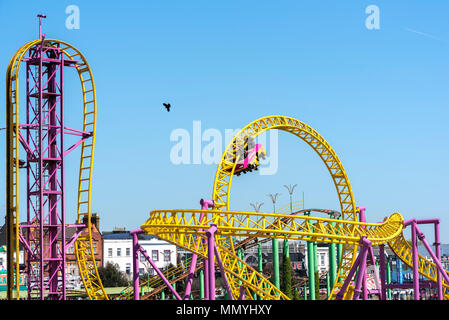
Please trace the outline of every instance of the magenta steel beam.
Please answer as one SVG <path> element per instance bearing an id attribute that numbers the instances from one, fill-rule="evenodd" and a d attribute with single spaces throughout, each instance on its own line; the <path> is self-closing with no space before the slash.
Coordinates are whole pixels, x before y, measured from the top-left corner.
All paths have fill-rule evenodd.
<path id="1" fill-rule="evenodd" d="M 238 300 L 245 300 L 245 290 L 246 290 L 244 286 L 242 285 L 240 288 Z"/>
<path id="2" fill-rule="evenodd" d="M 362 252 L 364 247 L 363 244 L 363 237 L 359 242 L 362 246 L 361 250 L 357 256 L 355 261 L 350 270 L 341 288 L 337 294 L 336 296 L 336 300 L 342 300 L 351 281 L 360 264 L 362 257 Z"/>
<path id="3" fill-rule="evenodd" d="M 406 226 L 412 225 L 417 227 L 418 224 L 434 224 L 435 242 L 434 244 L 435 248 L 435 255 L 438 261 L 441 261 L 440 234 L 439 227 L 440 219 L 436 218 L 433 218 L 429 219 L 413 219 L 407 220 L 403 222 L 405 228 Z M 443 300 L 443 295 L 442 280 L 441 276 L 443 275 L 441 273 L 438 269 L 437 274 L 437 280 L 438 288 L 437 286 L 438 298 L 439 300 Z"/>
<path id="4" fill-rule="evenodd" d="M 368 300 L 368 294 L 376 294 L 381 295 L 381 288 L 370 290 L 368 290 L 367 285 L 367 275 L 365 271 L 363 286 L 363 290 L 364 290 L 363 294 L 364 300 Z M 379 279 L 379 275 L 376 266 L 376 259 L 374 253 L 374 251 L 372 245 L 369 245 L 367 250 L 369 250 L 367 254 L 371 263 L 371 264 L 374 268 L 375 275 L 375 279 Z M 378 283 L 376 283 L 377 287 Z"/>
<path id="5" fill-rule="evenodd" d="M 380 279 L 380 300 L 386 300 L 386 296 L 387 298 L 385 283 L 386 285 L 385 266 L 385 245 L 380 243 L 379 248 L 379 259 Z"/>
<path id="6" fill-rule="evenodd" d="M 365 261 L 365 270 L 363 274 L 362 285 L 362 289 L 363 299 L 366 300 L 368 299 L 368 294 L 377 294 L 382 295 L 382 289 L 380 288 L 376 290 L 368 290 L 367 285 L 366 263 Z M 361 207 L 357 207 L 359 214 L 359 218 L 360 222 L 366 222 L 366 207 L 364 206 L 359 206 Z M 368 249 L 367 255 L 368 255 L 372 265 L 374 266 L 376 265 L 375 260 L 373 249 L 371 245 L 367 245 L 367 251 Z M 375 269 L 376 276 L 377 278 L 377 269 Z M 363 229 L 366 226 L 362 226 Z"/>
<path id="7" fill-rule="evenodd" d="M 208 265 L 207 261 L 204 261 L 203 267 L 204 271 L 204 300 L 209 300 L 209 263 Z M 206 243 L 205 245 L 207 245 Z M 204 243 L 204 240 L 203 241 Z"/>
<path id="8" fill-rule="evenodd" d="M 417 225 L 415 227 L 417 236 L 427 250 L 437 267 L 438 270 L 448 285 L 449 283 L 449 277 L 447 273 L 444 269 L 440 261 L 435 254 L 428 243 L 425 238 L 425 236 L 420 230 Z"/>
<path id="9" fill-rule="evenodd" d="M 206 263 L 207 263 L 209 272 L 209 300 L 215 300 L 215 258 L 214 260 L 215 254 L 214 250 L 215 246 L 215 233 L 217 230 L 217 226 L 213 224 L 211 226 L 206 233 L 208 249 L 207 250 L 208 255 Z"/>
<path id="10" fill-rule="evenodd" d="M 210 291 L 209 286 L 209 281 L 210 277 L 209 275 L 210 271 L 208 262 L 203 264 L 204 268 L 204 276 L 205 296 L 205 300 L 209 300 L 210 299 L 209 295 Z M 207 210 L 212 204 L 213 206 L 213 202 L 209 200 L 201 199 L 200 202 L 202 208 L 207 208 L 204 210 Z M 203 239 L 203 246 L 206 246 L 206 241 L 208 240 Z"/>
<path id="11" fill-rule="evenodd" d="M 67 252 L 67 251 L 73 244 L 78 238 L 82 232 L 86 230 L 87 225 L 83 224 L 76 224 L 72 225 L 66 225 L 66 227 L 70 227 L 77 228 L 77 230 L 72 236 L 69 241 L 65 244 L 64 251 Z"/>
<path id="12" fill-rule="evenodd" d="M 138 235 L 144 232 L 140 229 L 136 229 L 136 230 L 129 231 L 132 237 L 132 244 L 133 266 L 133 284 L 134 300 L 139 300 L 140 298 L 139 275 L 139 258 L 138 260 L 139 252 Z"/>
<path id="13" fill-rule="evenodd" d="M 33 148 L 32 150 L 29 144 L 28 144 L 26 140 L 23 136 L 20 130 L 18 134 L 19 140 L 22 146 L 25 150 L 27 154 L 33 154 Z"/>
<path id="14" fill-rule="evenodd" d="M 360 296 L 362 285 L 365 281 L 366 284 L 366 269 L 368 250 L 371 245 L 371 241 L 367 240 L 365 236 L 362 236 L 361 242 L 362 244 L 361 252 L 359 254 L 361 257 L 359 261 L 359 267 L 356 280 L 354 291 L 353 300 L 359 300 Z M 365 293 L 362 298 L 366 300 Z M 366 289 L 366 285 L 364 286 Z"/>
<path id="15" fill-rule="evenodd" d="M 76 129 L 65 126 L 64 129 L 64 133 L 73 135 L 82 136 L 91 136 L 92 134 L 92 132 L 88 132 L 81 130 Z"/>
<path id="16" fill-rule="evenodd" d="M 191 289 L 192 285 L 197 262 L 197 255 L 195 254 L 193 254 L 190 264 L 189 274 L 188 274 L 185 292 L 184 296 L 184 300 L 189 300 L 190 298 Z"/>
<path id="17" fill-rule="evenodd" d="M 85 136 L 70 147 L 63 153 L 63 156 L 65 156 L 67 155 L 77 147 L 80 145 L 92 136 L 93 135 L 87 135 L 89 136 Z"/>
<path id="18" fill-rule="evenodd" d="M 438 261 L 441 261 L 441 253 L 440 232 L 439 227 L 440 221 L 438 218 L 436 223 L 435 221 L 434 223 L 435 243 L 434 242 L 435 247 L 435 251 L 436 257 Z M 437 278 L 438 291 L 437 289 L 438 295 L 438 300 L 443 300 L 442 278 L 441 272 L 438 269 Z"/>
<path id="19" fill-rule="evenodd" d="M 29 244 L 24 237 L 20 231 L 19 234 L 19 240 L 22 245 L 26 250 L 26 253 L 30 255 L 33 255 L 33 252 Z"/>
<path id="20" fill-rule="evenodd" d="M 363 297 L 364 300 L 367 300 L 368 296 L 367 286 L 366 285 L 367 281 L 367 277 L 366 272 L 364 272 L 363 275 L 362 283 Z M 361 206 L 357 207 L 359 214 L 359 221 L 362 222 L 366 222 L 366 213 L 365 215 L 366 207 L 364 206 Z M 366 261 L 364 261 L 365 265 L 365 269 L 366 271 Z M 366 226 L 361 226 L 362 229 L 366 228 L 364 227 Z"/>
<path id="21" fill-rule="evenodd" d="M 405 283 L 401 284 L 397 283 L 393 283 L 389 284 L 386 284 L 386 288 L 389 289 L 413 289 L 414 284 L 412 283 Z M 430 289 L 435 288 L 439 287 L 438 286 L 435 282 L 428 280 L 430 281 L 420 281 L 420 288 Z"/>
<path id="22" fill-rule="evenodd" d="M 43 54 L 44 38 L 43 36 L 41 44 L 36 51 L 39 52 L 38 69 L 38 106 L 38 125 L 39 123 L 37 140 L 38 146 L 38 166 L 37 170 L 38 174 L 36 184 L 39 198 L 35 200 L 37 203 L 39 227 L 39 272 L 38 276 L 39 286 L 39 292 L 41 299 L 44 299 L 44 258 L 43 254 L 44 248 L 44 241 L 43 202 L 44 195 L 42 185 L 42 179 L 44 171 L 42 162 L 43 150 L 42 142 L 43 138 L 43 101 L 43 90 L 42 86 L 43 70 Z M 29 195 L 33 195 L 31 191 Z"/>
<path id="23" fill-rule="evenodd" d="M 194 275 L 195 270 L 197 262 L 197 255 L 193 253 L 192 257 L 189 272 L 187 279 L 186 287 L 184 296 L 184 300 L 186 300 L 190 299 L 191 288 L 192 286 Z M 214 207 L 214 201 L 204 199 L 200 199 L 200 203 L 202 211 L 203 210 L 209 210 L 209 209 Z M 202 212 L 200 216 L 200 223 L 204 220 L 202 219 L 207 219 L 207 214 L 203 212 Z M 196 247 L 200 246 L 199 245 L 199 241 L 203 241 L 202 240 L 199 236 L 197 242 Z M 203 229 L 199 229 L 200 232 Z M 207 264 L 205 263 L 204 262 L 204 266 Z M 203 268 L 205 269 L 208 267 Z"/>
<path id="24" fill-rule="evenodd" d="M 178 300 L 182 300 L 182 299 L 164 275 L 153 261 L 149 256 L 144 248 L 139 245 L 138 246 L 138 250 L 145 258 L 156 272 L 161 279 L 162 279 L 164 283 L 173 294 L 176 298 Z"/>
<path id="25" fill-rule="evenodd" d="M 361 206 L 357 207 L 359 211 L 359 221 L 362 222 L 366 222 L 366 214 L 365 216 L 366 207 L 364 206 Z M 361 226 L 361 228 L 365 228 L 365 226 Z"/>
<path id="26" fill-rule="evenodd" d="M 63 108 L 62 101 L 58 98 L 62 96 L 62 91 L 58 91 L 56 83 L 57 81 L 56 72 L 59 66 L 55 63 L 51 63 L 47 65 L 47 81 L 42 87 L 47 86 L 47 101 L 48 111 L 42 110 L 43 114 L 47 111 L 48 120 L 47 139 L 47 146 L 44 152 L 48 151 L 48 157 L 50 161 L 42 159 L 42 164 L 47 168 L 48 176 L 47 183 L 44 183 L 42 187 L 44 193 L 48 190 L 48 211 L 49 222 L 48 226 L 49 242 L 49 257 L 46 263 L 49 268 L 49 294 L 51 299 L 59 299 L 57 273 L 65 274 L 64 268 L 65 266 L 65 252 L 58 252 L 59 248 L 57 238 L 59 232 L 63 233 L 62 237 L 65 241 L 65 228 L 63 227 L 61 211 L 57 209 L 63 210 L 63 204 L 58 209 L 58 204 L 59 200 L 63 201 L 63 188 L 59 188 L 58 183 L 58 167 L 63 167 L 63 161 L 53 160 L 59 157 L 57 144 L 58 142 L 58 135 L 57 130 L 63 128 L 63 118 L 61 112 Z M 52 58 L 58 58 L 58 55 L 63 57 L 63 54 L 52 50 L 48 52 Z M 60 107 L 59 111 L 61 115 L 58 123 L 57 108 L 58 100 Z M 65 288 L 62 289 L 62 299 L 65 299 Z M 63 142 L 63 137 L 59 134 L 59 140 Z M 63 265 L 62 269 L 59 268 L 61 260 Z M 48 189 L 44 188 L 48 182 Z M 65 280 L 61 285 L 65 287 Z M 56 193 L 60 191 L 61 197 Z M 60 179 L 64 176 L 61 173 Z M 63 67 L 59 68 L 62 72 Z M 40 181 L 46 181 L 45 178 Z M 43 153 L 42 157 L 46 157 Z"/>
<path id="27" fill-rule="evenodd" d="M 21 132 L 17 132 L 21 145 L 26 155 L 27 196 L 26 203 L 27 211 L 26 222 L 21 224 L 20 228 L 24 235 L 20 240 L 25 248 L 26 272 L 28 283 L 28 298 L 41 299 L 61 300 L 66 299 L 65 277 L 66 273 L 66 252 L 80 234 L 80 225 L 66 225 L 65 214 L 65 157 L 68 153 L 65 149 L 64 98 L 64 67 L 73 65 L 71 59 L 67 59 L 64 52 L 57 46 L 47 46 L 43 35 L 41 41 L 31 48 L 24 59 L 26 63 L 26 104 L 25 123 L 20 123 L 18 127 Z M 72 227 L 79 229 L 67 243 L 66 234 L 66 229 Z M 70 129 L 70 133 L 83 136 L 81 140 L 89 139 L 92 135 Z M 76 142 L 73 148 L 81 144 Z"/>
<path id="28" fill-rule="evenodd" d="M 230 300 L 234 300 L 233 294 L 231 288 L 230 288 L 226 273 L 220 257 L 217 246 L 215 245 L 214 249 L 215 255 L 216 258 L 220 269 L 222 278 L 224 281 L 225 286 Z"/>
<path id="29" fill-rule="evenodd" d="M 418 254 L 417 237 L 416 230 L 417 226 L 416 225 L 416 221 L 415 221 L 411 224 L 412 238 L 412 264 L 413 280 L 414 300 L 420 300 L 419 283 L 419 271 Z"/>

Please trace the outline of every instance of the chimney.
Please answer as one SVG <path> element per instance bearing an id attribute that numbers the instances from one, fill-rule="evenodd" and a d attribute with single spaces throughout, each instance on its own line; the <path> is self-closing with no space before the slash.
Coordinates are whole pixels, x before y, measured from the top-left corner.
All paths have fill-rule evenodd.
<path id="1" fill-rule="evenodd" d="M 93 213 L 91 217 L 91 223 L 95 225 L 95 226 L 98 231 L 100 230 L 99 225 L 100 221 L 100 217 L 96 214 L 98 213 Z"/>
<path id="2" fill-rule="evenodd" d="M 96 214 L 98 213 L 92 213 L 91 216 L 91 224 L 95 225 L 95 226 L 98 231 L 101 229 L 99 229 L 100 217 Z M 85 215 L 83 218 L 83 223 L 86 224 L 87 224 L 87 218 Z"/>

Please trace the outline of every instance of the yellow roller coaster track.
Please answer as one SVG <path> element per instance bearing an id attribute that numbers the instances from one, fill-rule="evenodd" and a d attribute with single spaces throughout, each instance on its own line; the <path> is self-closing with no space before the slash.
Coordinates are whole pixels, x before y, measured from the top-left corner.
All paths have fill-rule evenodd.
<path id="1" fill-rule="evenodd" d="M 341 208 L 342 220 L 357 221 L 357 214 L 351 187 L 344 168 L 336 154 L 324 138 L 311 127 L 300 121 L 289 117 L 279 116 L 269 116 L 254 121 L 238 132 L 224 152 L 216 173 L 212 198 L 215 204 L 214 211 L 229 211 L 230 190 L 235 167 L 240 155 L 236 154 L 236 150 L 240 147 L 246 147 L 248 137 L 255 137 L 268 130 L 276 129 L 285 131 L 294 134 L 314 149 L 328 169 L 336 188 Z M 262 295 L 273 299 L 288 298 L 260 274 L 243 263 L 231 264 L 232 270 L 227 269 L 228 280 L 234 293 L 238 295 L 238 283 L 243 281 L 247 284 L 247 288 L 251 288 L 259 294 L 261 290 L 267 290 Z M 352 243 L 344 243 L 342 253 L 340 268 L 334 288 L 335 289 L 341 286 L 354 261 L 357 250 L 357 242 Z M 219 232 L 216 237 L 216 242 L 218 246 L 221 259 L 224 263 L 238 260 L 235 255 L 232 234 L 228 235 Z M 189 250 L 195 250 L 191 246 L 195 243 L 191 241 L 189 245 L 177 243 Z M 142 227 L 143 231 L 149 225 L 149 220 Z M 255 286 L 251 281 L 257 281 Z M 186 231 L 182 229 L 179 233 Z M 219 229 L 222 227 L 217 225 Z"/>
<path id="2" fill-rule="evenodd" d="M 235 254 L 233 237 L 283 238 L 330 243 L 342 243 L 343 247 L 337 279 L 328 298 L 333 299 L 342 286 L 356 258 L 358 243 L 363 235 L 374 245 L 388 243 L 395 253 L 407 264 L 411 266 L 411 248 L 403 238 L 403 219 L 401 214 L 395 213 L 381 223 L 357 222 L 357 212 L 350 184 L 345 171 L 336 154 L 327 142 L 311 127 L 296 119 L 280 116 L 269 116 L 254 121 L 241 130 L 227 147 L 217 170 L 213 190 L 214 210 L 157 210 L 150 212 L 150 218 L 140 227 L 145 233 L 152 234 L 206 258 L 207 254 L 206 241 L 197 241 L 199 237 L 205 238 L 205 231 L 212 223 L 217 226 L 216 243 L 234 298 L 238 298 L 240 285 L 245 284 L 247 299 L 252 299 L 254 292 L 263 299 L 287 299 L 289 298 L 255 270 L 249 266 Z M 241 146 L 245 147 L 249 137 L 255 137 L 263 132 L 272 129 L 277 129 L 292 133 L 312 147 L 326 166 L 332 178 L 339 198 L 341 210 L 341 219 L 336 219 L 282 214 L 229 211 L 231 184 L 236 164 L 240 158 L 236 152 Z M 420 256 L 420 264 L 419 273 L 431 279 L 436 279 L 436 266 Z M 207 213 L 208 217 L 200 221 L 200 213 Z M 446 290 L 449 285 L 443 282 Z"/>
<path id="3" fill-rule="evenodd" d="M 260 134 L 266 131 L 276 129 L 291 133 L 307 143 L 319 156 L 328 169 L 336 188 L 341 207 L 342 219 L 353 221 L 357 221 L 357 216 L 354 198 L 350 184 L 343 166 L 335 152 L 323 137 L 311 127 L 304 123 L 293 118 L 282 116 L 269 116 L 258 119 L 252 122 L 242 129 L 233 139 L 224 152 L 216 173 L 213 192 L 212 200 L 214 200 L 216 210 L 229 210 L 230 192 L 234 170 L 237 161 L 234 161 L 236 148 L 242 145 L 246 147 L 247 137 L 256 137 Z M 336 288 L 342 285 L 345 277 L 344 276 L 350 269 L 355 259 L 355 254 L 357 250 L 357 245 L 345 244 L 343 247 L 340 268 L 335 285 Z M 234 251 L 232 241 L 227 240 L 231 245 L 230 251 Z M 217 243 L 221 243 L 224 240 L 217 236 Z"/>
<path id="4" fill-rule="evenodd" d="M 391 249 L 398 258 L 410 268 L 413 268 L 413 264 L 412 259 L 413 255 L 412 252 L 412 248 L 405 238 L 402 232 L 401 234 L 396 237 L 387 243 Z M 437 282 L 437 278 L 438 270 L 436 264 L 428 260 L 423 256 L 418 254 L 418 270 L 421 275 L 434 282 Z M 445 300 L 449 300 L 449 284 L 446 283 L 443 277 L 442 281 L 443 287 L 443 295 Z M 445 271 L 449 276 L 449 271 L 445 270 Z"/>
<path id="5" fill-rule="evenodd" d="M 90 300 L 108 299 L 100 279 L 95 261 L 91 231 L 91 198 L 92 170 L 94 154 L 96 125 L 96 96 L 95 85 L 91 69 L 82 53 L 71 45 L 60 40 L 46 39 L 44 43 L 45 46 L 59 47 L 69 59 L 77 61 L 76 68 L 81 84 L 83 95 L 83 132 L 92 132 L 92 137 L 82 143 L 79 177 L 78 196 L 77 223 L 87 222 L 87 234 L 80 236 L 75 243 L 75 254 L 83 283 Z M 19 260 L 12 257 L 19 252 L 19 167 L 18 163 L 19 159 L 19 75 L 20 65 L 25 54 L 34 46 L 38 44 L 43 40 L 39 39 L 30 42 L 21 47 L 13 56 L 8 66 L 6 78 L 7 84 L 6 88 L 7 110 L 7 147 L 9 151 L 9 156 L 7 160 L 7 211 L 10 223 L 13 228 L 14 239 L 10 238 L 8 243 L 16 243 L 12 250 L 8 250 L 8 258 L 15 259 L 15 276 L 17 280 L 13 282 L 18 285 L 19 269 Z M 12 297 L 13 288 L 9 288 L 8 296 Z M 18 300 L 18 288 L 15 284 L 16 296 Z"/>

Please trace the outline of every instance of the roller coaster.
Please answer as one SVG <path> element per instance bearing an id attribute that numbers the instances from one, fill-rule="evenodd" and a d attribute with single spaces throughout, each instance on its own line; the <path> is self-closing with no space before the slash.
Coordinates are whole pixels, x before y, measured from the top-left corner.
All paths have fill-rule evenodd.
<path id="1" fill-rule="evenodd" d="M 335 151 L 319 133 L 307 124 L 288 116 L 274 115 L 260 118 L 248 124 L 235 135 L 224 151 L 216 172 L 210 200 L 201 200 L 202 209 L 163 209 L 150 211 L 148 219 L 133 234 L 135 241 L 134 259 L 140 253 L 151 263 L 151 259 L 137 243 L 137 234 L 142 233 L 154 235 L 192 253 L 190 264 L 173 268 L 174 279 L 168 280 L 160 270 L 148 285 L 156 288 L 150 296 L 168 286 L 177 299 L 189 299 L 193 273 L 201 267 L 206 271 L 206 299 L 215 299 L 215 266 L 218 265 L 224 278 L 229 299 L 289 300 L 288 296 L 236 254 L 237 247 L 254 239 L 282 239 L 341 244 L 342 248 L 338 272 L 328 299 L 364 299 L 364 276 L 368 260 L 373 264 L 372 247 L 388 245 L 397 257 L 413 270 L 415 291 L 419 286 L 419 274 L 437 284 L 440 299 L 449 299 L 449 276 L 440 263 L 439 237 L 436 241 L 436 253 L 432 251 L 418 227 L 419 223 L 432 223 L 438 226 L 439 220 L 404 220 L 400 213 L 393 213 L 382 221 L 375 223 L 366 222 L 357 206 L 347 174 Z M 40 35 L 39 39 L 26 43 L 14 54 L 8 66 L 6 75 L 7 163 L 7 208 L 6 215 L 8 254 L 7 264 L 8 299 L 19 299 L 19 243 L 25 250 L 25 274 L 34 284 L 28 286 L 27 299 L 66 300 L 65 269 L 67 248 L 73 244 L 82 280 L 88 297 L 93 300 L 109 299 L 99 277 L 92 243 L 91 224 L 91 207 L 92 173 L 95 143 L 97 105 L 95 85 L 91 69 L 82 53 L 70 44 Z M 231 187 L 234 177 L 258 169 L 259 159 L 267 153 L 262 146 L 253 143 L 254 138 L 269 130 L 279 130 L 293 134 L 312 148 L 327 168 L 339 199 L 339 219 L 305 215 L 306 209 L 289 214 L 233 211 L 230 206 Z M 81 84 L 83 121 L 80 129 L 68 128 L 64 122 L 64 75 L 67 68 L 76 70 Z M 77 147 L 81 148 L 78 188 L 76 224 L 66 224 L 64 198 L 65 194 L 64 169 L 66 158 Z M 26 170 L 26 218 L 24 223 L 19 223 L 19 169 Z M 23 116 L 19 117 L 19 73 L 22 62 L 26 65 L 26 101 Z M 139 299 L 138 267 L 134 266 L 134 286 L 120 297 Z M 428 260 L 416 252 L 418 239 L 425 244 L 434 261 Z M 172 283 L 186 279 L 186 291 L 183 297 L 174 290 Z M 77 137 L 76 143 L 67 148 L 64 138 L 67 134 Z M 409 225 L 412 229 L 412 244 L 406 241 L 403 232 Z M 74 236 L 68 241 L 64 240 L 67 228 L 75 229 Z M 384 294 L 381 289 L 378 293 L 384 300 Z M 237 243 L 236 238 L 247 239 Z"/>
<path id="2" fill-rule="evenodd" d="M 361 248 L 388 244 L 393 251 L 402 261 L 425 277 L 433 281 L 442 283 L 443 296 L 447 299 L 448 274 L 435 257 L 434 262 L 429 261 L 416 253 L 416 238 L 412 248 L 404 238 L 403 231 L 406 225 L 414 224 L 413 228 L 416 232 L 419 221 L 405 222 L 401 214 L 395 213 L 380 223 L 370 223 L 358 220 L 359 209 L 355 205 L 353 194 L 347 175 L 336 153 L 321 135 L 308 125 L 298 120 L 283 116 L 271 116 L 261 118 L 245 126 L 234 138 L 225 151 L 216 173 L 212 196 L 213 210 L 155 210 L 150 212 L 150 216 L 141 227 L 143 232 L 154 235 L 207 259 L 211 257 L 207 243 L 207 233 L 213 225 L 215 236 L 215 245 L 218 251 L 217 258 L 223 266 L 233 299 L 238 299 L 244 287 L 246 299 L 257 296 L 263 299 L 289 299 L 286 295 L 236 255 L 233 237 L 264 238 L 278 238 L 329 243 L 341 243 L 343 247 L 337 278 L 328 299 L 352 298 L 362 285 L 361 280 L 355 285 L 350 284 L 355 271 L 354 264 L 358 267 L 363 259 L 366 267 L 367 252 Z M 239 145 L 245 145 L 246 137 L 255 137 L 263 132 L 274 129 L 281 130 L 293 134 L 308 144 L 320 157 L 332 178 L 340 201 L 341 219 L 333 219 L 302 215 L 233 211 L 229 210 L 232 178 L 235 167 L 234 154 Z M 421 233 L 420 240 L 426 241 Z"/>

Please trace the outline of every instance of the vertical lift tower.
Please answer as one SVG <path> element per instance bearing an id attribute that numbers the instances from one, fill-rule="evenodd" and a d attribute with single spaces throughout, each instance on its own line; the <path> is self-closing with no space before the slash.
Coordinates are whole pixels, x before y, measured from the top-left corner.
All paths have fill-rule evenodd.
<path id="1" fill-rule="evenodd" d="M 39 299 L 62 300 L 66 299 L 66 251 L 76 238 L 66 241 L 66 228 L 76 228 L 74 234 L 79 235 L 85 225 L 79 224 L 66 225 L 64 205 L 65 197 L 65 184 L 64 180 L 65 158 L 70 152 L 86 140 L 93 137 L 91 132 L 69 128 L 64 124 L 64 69 L 76 67 L 78 62 L 72 57 L 68 58 L 58 42 L 46 41 L 45 34 L 41 34 L 41 20 L 45 15 L 39 15 L 39 37 L 28 50 L 21 52 L 22 58 L 14 57 L 18 64 L 25 61 L 26 69 L 26 107 L 19 117 L 18 110 L 18 70 L 14 75 L 11 69 L 19 70 L 17 65 L 8 70 L 7 87 L 7 209 L 6 217 L 7 233 L 7 299 L 19 299 L 19 279 L 20 269 L 24 270 L 27 281 L 28 299 Z M 18 169 L 26 171 L 26 222 L 19 223 L 18 216 L 19 199 L 18 194 Z M 67 134 L 77 137 L 77 142 L 67 149 L 64 139 Z M 23 269 L 19 266 L 19 242 L 23 248 L 25 264 Z"/>

